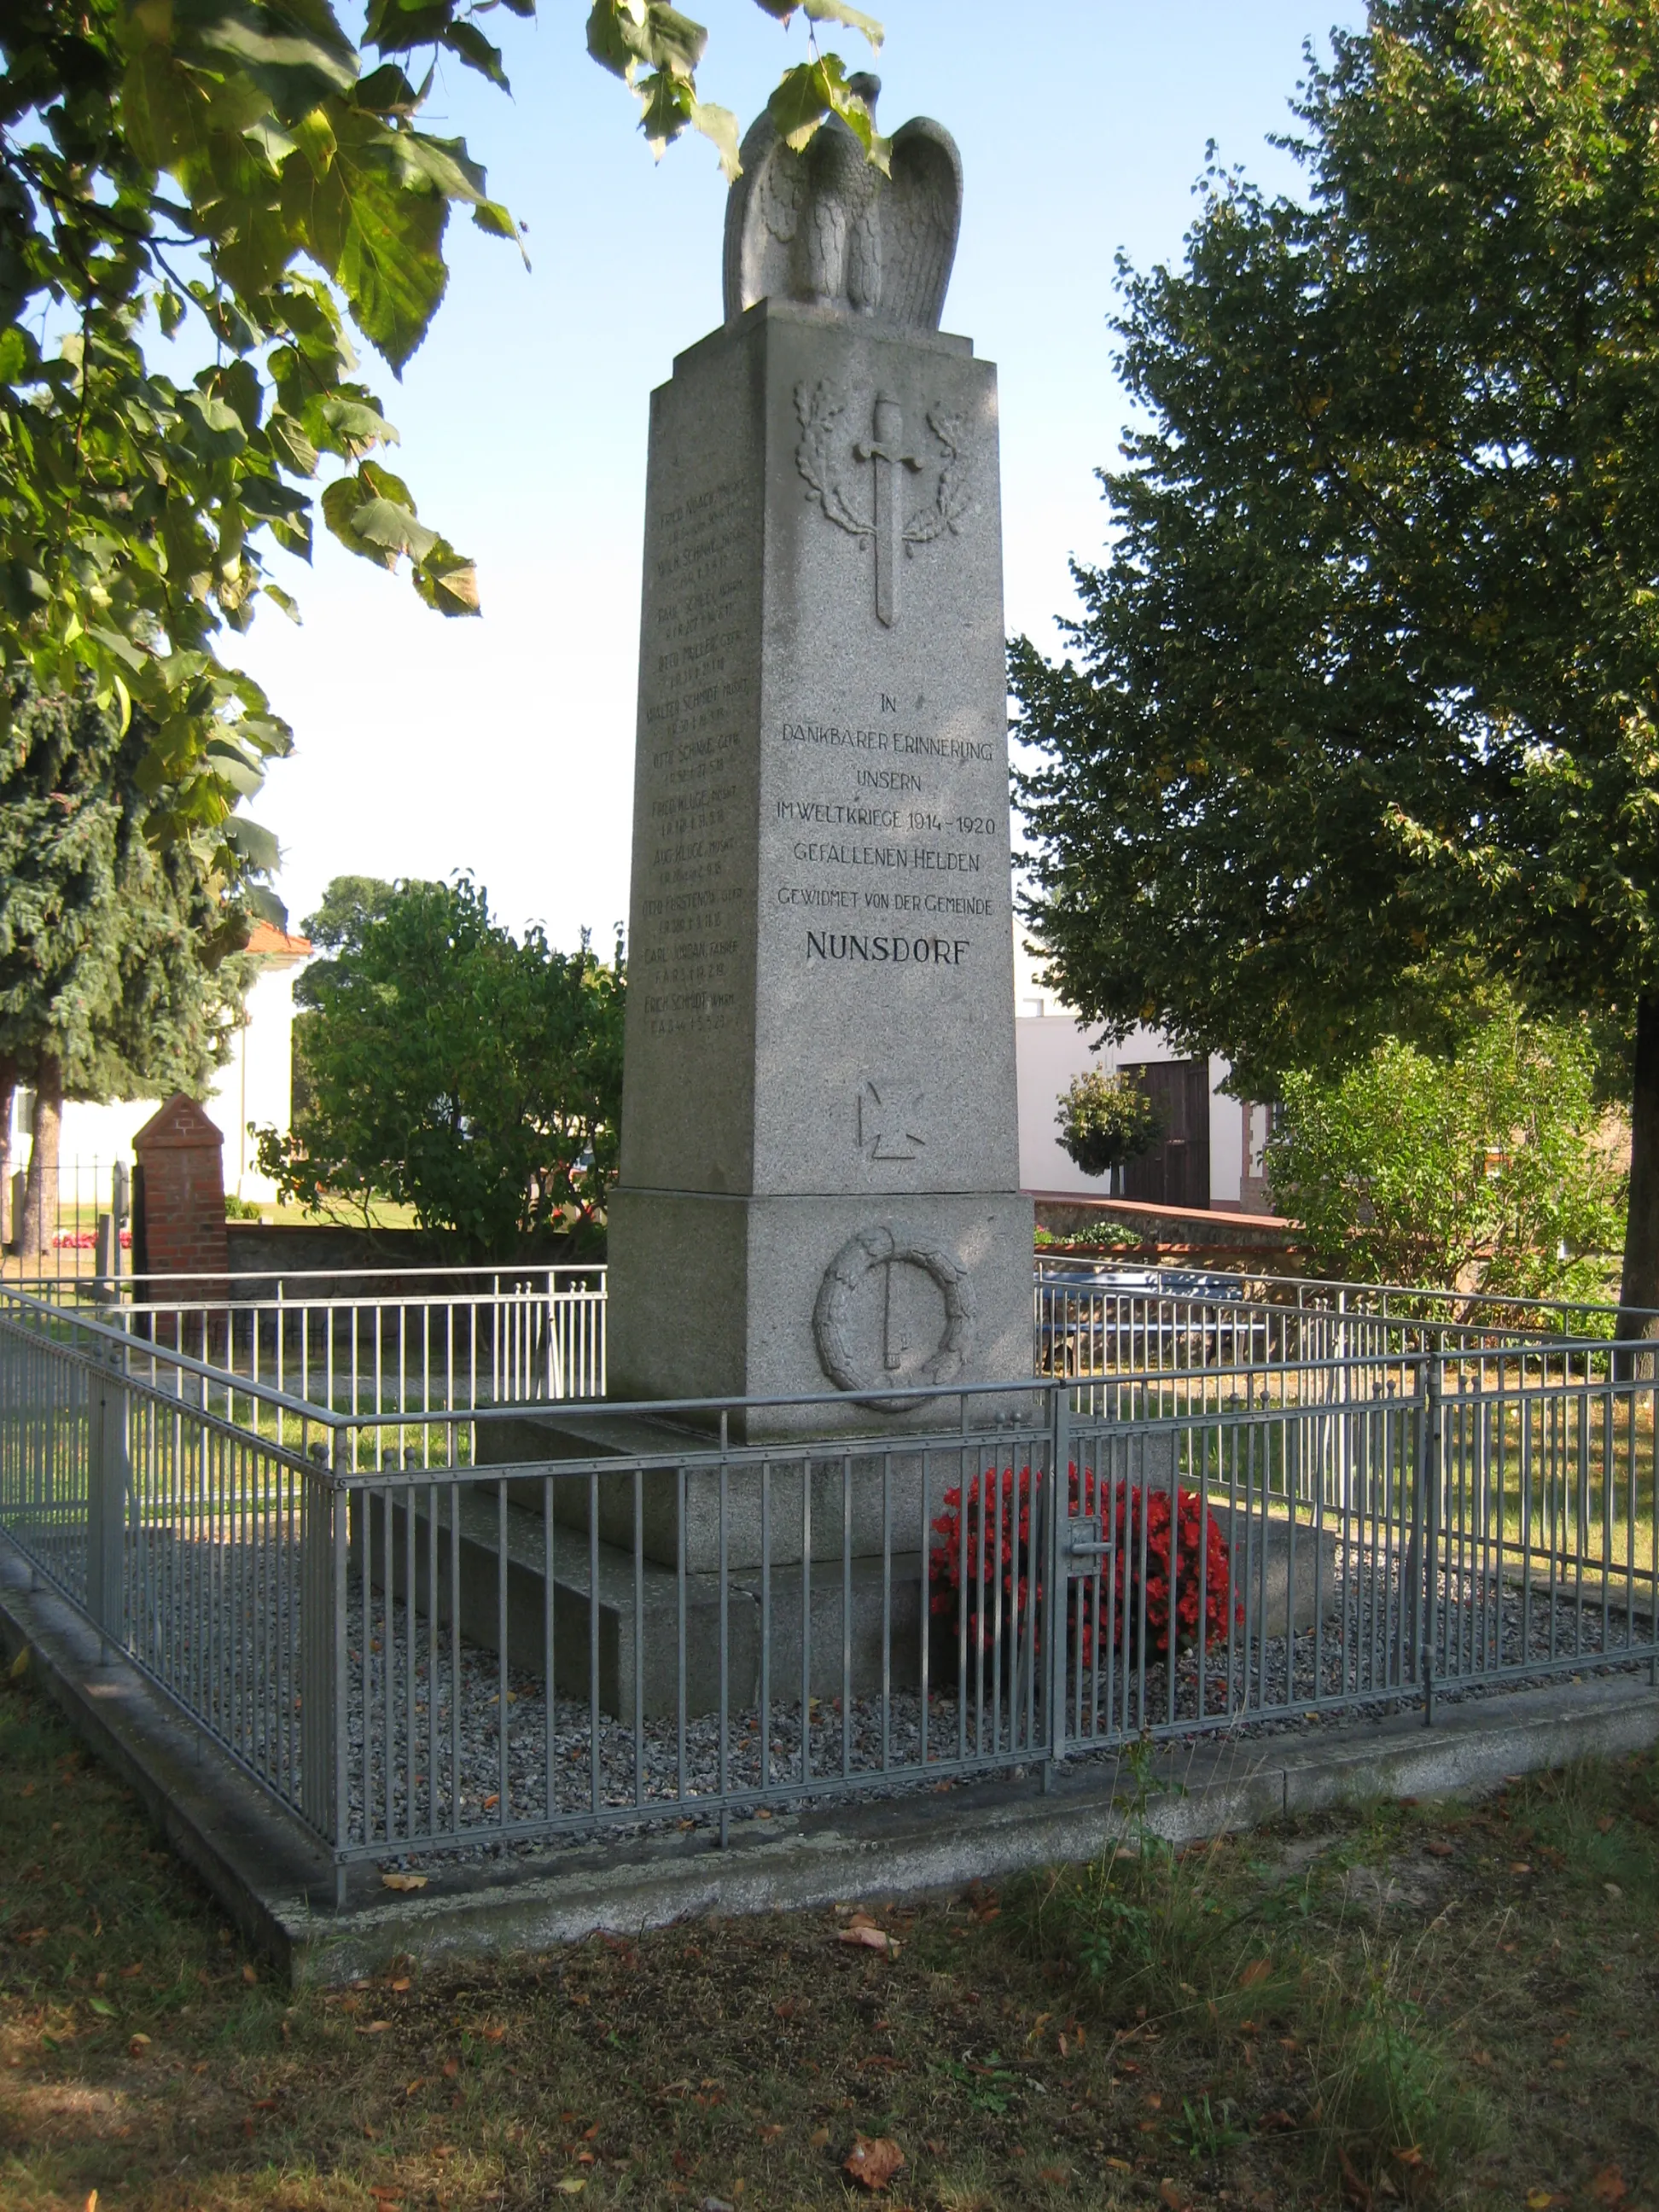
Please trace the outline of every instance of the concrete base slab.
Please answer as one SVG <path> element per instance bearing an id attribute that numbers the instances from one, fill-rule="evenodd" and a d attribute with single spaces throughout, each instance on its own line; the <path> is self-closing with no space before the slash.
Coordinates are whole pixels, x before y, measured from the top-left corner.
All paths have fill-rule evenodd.
<path id="1" fill-rule="evenodd" d="M 555 1693 L 586 1701 L 595 1662 L 603 1712 L 632 1721 L 637 1686 L 645 1718 L 672 1717 L 678 1711 L 682 1617 L 677 1571 L 602 1541 L 591 1552 L 586 1534 L 499 1498 L 471 1486 L 456 1491 L 460 1629 L 466 1642 L 498 1650 L 504 1618 L 498 1561 L 506 1557 L 505 1623 L 508 1663 L 540 1680 L 547 1672 L 549 1562 L 552 1571 L 551 1636 Z M 842 1562 L 815 1562 L 805 1587 L 799 1559 L 774 1565 L 764 1607 L 762 1577 L 753 1567 L 728 1573 L 726 1601 L 728 1699 L 733 1710 L 755 1704 L 759 1697 L 763 1627 L 769 1609 L 769 1667 L 775 1697 L 799 1692 L 803 1618 L 811 1606 L 811 1694 L 829 1698 L 842 1692 Z M 897 1683 L 920 1680 L 921 1553 L 852 1559 L 847 1641 L 855 1696 L 879 1691 L 884 1663 Z M 684 1624 L 687 1716 L 694 1717 L 720 1710 L 720 1586 L 718 1574 L 687 1572 Z M 373 1585 L 409 1598 L 410 1509 L 389 1497 L 353 1492 L 350 1534 L 353 1564 L 362 1568 L 365 1506 L 372 1515 L 368 1567 Z M 414 1601 L 428 1617 L 432 1605 L 431 1515 L 417 1503 L 413 1512 Z M 454 1610 L 448 1504 L 441 1506 L 436 1549 L 439 1619 L 447 1625 Z M 884 1649 L 884 1586 L 890 1589 L 890 1644 Z"/>
<path id="2" fill-rule="evenodd" d="M 174 1850 L 197 1869 L 242 1930 L 295 1982 L 337 1983 L 381 1970 L 396 1955 L 432 1964 L 576 1941 L 599 1929 L 629 1933 L 693 1915 L 816 1908 L 837 1901 L 942 1890 L 1097 1854 L 1129 1827 L 1133 1791 L 1116 1759 L 1091 1756 L 1042 1777 L 1023 1769 L 952 1790 L 734 1824 L 727 1849 L 708 1832 L 550 1850 L 533 1860 L 434 1863 L 422 1893 L 389 1897 L 372 1865 L 351 1869 L 344 1908 L 332 1911 L 332 1870 L 274 1805 L 171 1711 L 161 1694 L 122 1659 L 102 1660 L 96 1635 L 62 1599 L 31 1585 L 27 1563 L 0 1538 L 0 1639 L 9 1657 L 27 1644 L 36 1677 L 90 1744 L 137 1790 Z M 1175 1842 L 1236 1831 L 1295 1814 L 1388 1796 L 1470 1795 L 1500 1787 L 1505 1777 L 1592 1755 L 1620 1755 L 1659 1741 L 1659 1693 L 1644 1670 L 1438 1705 L 1431 1729 L 1419 1711 L 1254 1736 L 1224 1736 L 1160 1747 L 1151 1823 Z"/>

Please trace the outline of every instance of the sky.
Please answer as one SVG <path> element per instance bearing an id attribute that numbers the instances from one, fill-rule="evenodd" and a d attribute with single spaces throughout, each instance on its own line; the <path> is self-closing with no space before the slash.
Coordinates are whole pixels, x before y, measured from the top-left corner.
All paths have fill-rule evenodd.
<path id="1" fill-rule="evenodd" d="M 576 0 L 544 0 L 538 24 L 491 15 L 514 87 L 510 101 L 457 64 L 439 79 L 426 120 L 487 164 L 491 189 L 527 226 L 528 273 L 510 244 L 451 222 L 449 290 L 429 336 L 398 382 L 366 347 L 362 374 L 403 435 L 392 465 L 410 482 L 422 516 L 479 564 L 483 619 L 447 622 L 421 605 L 410 586 L 346 553 L 320 528 L 311 568 L 276 554 L 276 574 L 301 603 L 298 629 L 270 605 L 227 651 L 264 683 L 297 741 L 249 810 L 276 833 L 284 857 L 276 888 L 296 925 L 337 873 L 438 878 L 470 869 L 514 928 L 535 920 L 565 948 L 586 927 L 603 951 L 627 912 L 638 620 L 649 392 L 672 374 L 673 356 L 718 325 L 725 188 L 712 148 L 688 136 L 654 164 L 625 88 L 587 59 Z M 1141 267 L 1179 258 L 1207 146 L 1272 190 L 1297 190 L 1296 165 L 1267 142 L 1288 126 L 1305 42 L 1364 14 L 1323 0 L 888 0 L 879 70 L 884 127 L 928 113 L 956 136 L 965 170 L 962 234 L 943 322 L 999 366 L 1007 628 L 1049 645 L 1074 599 L 1068 561 L 1101 557 L 1108 524 L 1094 471 L 1112 460 L 1129 408 L 1112 371 L 1115 254 Z M 750 121 L 782 69 L 805 54 L 804 20 L 783 30 L 746 0 L 690 0 L 711 34 L 699 90 Z M 871 65 L 857 35 L 835 31 L 848 67 Z"/>

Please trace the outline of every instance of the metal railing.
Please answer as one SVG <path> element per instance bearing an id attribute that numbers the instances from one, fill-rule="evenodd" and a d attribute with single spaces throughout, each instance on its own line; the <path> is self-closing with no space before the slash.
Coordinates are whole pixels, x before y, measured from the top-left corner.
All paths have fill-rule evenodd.
<path id="1" fill-rule="evenodd" d="M 95 1302 L 100 1314 L 130 1334 L 129 1370 L 185 1394 L 224 1419 L 268 1431 L 280 1446 L 294 1425 L 284 1403 L 291 1399 L 342 1413 L 457 1412 L 494 1404 L 603 1396 L 606 1387 L 605 1268 L 562 1266 L 270 1273 L 241 1278 L 158 1276 L 123 1279 L 115 1295 Z M 0 1307 L 18 1296 L 53 1303 L 52 1285 L 0 1285 Z M 386 1448 L 400 1452 L 401 1440 L 389 1431 Z"/>
<path id="2" fill-rule="evenodd" d="M 14 1297 L 0 1313 L 0 1525 L 28 1560 L 323 1844 L 337 1868 L 479 1847 L 527 1849 L 597 1832 L 785 1813 L 811 1800 L 884 1794 L 1018 1765 L 1042 1769 L 1142 1736 L 1272 1729 L 1307 1715 L 1436 1700 L 1595 1666 L 1659 1665 L 1653 1382 L 1598 1343 L 1420 1347 L 1296 1366 L 1218 1399 L 1213 1369 L 905 1394 L 885 1417 L 836 1397 L 678 1405 L 336 1408 L 240 1377 L 231 1420 L 222 1372 L 103 1322 Z"/>
<path id="3" fill-rule="evenodd" d="M 25 1243 L 23 1191 L 29 1172 L 7 1166 L 0 1196 L 0 1277 L 28 1285 L 72 1291 L 102 1274 L 123 1273 L 131 1245 L 125 1202 L 112 1211 L 112 1192 L 129 1188 L 131 1171 L 126 1161 L 75 1158 L 42 1168 L 34 1237 Z"/>

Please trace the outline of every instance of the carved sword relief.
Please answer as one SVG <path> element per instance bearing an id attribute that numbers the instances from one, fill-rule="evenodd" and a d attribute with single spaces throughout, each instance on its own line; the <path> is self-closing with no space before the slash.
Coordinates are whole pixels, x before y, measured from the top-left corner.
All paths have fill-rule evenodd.
<path id="1" fill-rule="evenodd" d="M 798 471 L 828 519 L 850 535 L 874 542 L 876 612 L 884 627 L 896 627 L 899 619 L 901 560 L 919 546 L 958 532 L 971 510 L 970 465 L 963 453 L 967 434 L 961 418 L 936 405 L 927 411 L 925 421 L 942 455 L 930 501 L 912 508 L 906 504 L 905 477 L 927 474 L 927 462 L 904 449 L 903 417 L 899 402 L 884 394 L 876 397 L 872 412 L 872 436 L 844 448 L 852 461 L 872 468 L 872 484 L 868 514 L 854 504 L 843 486 L 836 458 L 836 425 L 848 404 L 835 386 L 823 380 L 810 388 L 804 383 L 795 388 L 795 408 L 803 434 L 795 456 Z"/>

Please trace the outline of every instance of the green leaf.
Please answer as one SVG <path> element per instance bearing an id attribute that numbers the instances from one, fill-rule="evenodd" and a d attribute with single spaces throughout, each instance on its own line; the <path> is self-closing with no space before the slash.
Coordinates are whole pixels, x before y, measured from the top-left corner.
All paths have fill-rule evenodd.
<path id="1" fill-rule="evenodd" d="M 284 213 L 302 227 L 317 259 L 341 285 L 359 327 L 398 370 L 420 343 L 447 287 L 447 275 L 440 248 L 447 218 L 447 200 L 422 175 L 410 176 L 410 162 L 395 134 L 376 118 L 351 109 L 336 116 L 337 152 L 326 176 L 316 177 L 307 164 L 290 158 L 283 173 Z"/>
<path id="2" fill-rule="evenodd" d="M 215 738 L 206 745 L 204 757 L 217 776 L 244 797 L 252 796 L 262 787 L 264 780 L 263 771 L 254 763 L 249 761 L 240 749 L 225 738 Z"/>
<path id="3" fill-rule="evenodd" d="M 451 24 L 443 35 L 442 45 L 458 54 L 465 64 L 477 71 L 504 91 L 510 93 L 511 88 L 504 69 L 501 51 L 483 36 L 473 24 L 465 21 Z"/>
<path id="4" fill-rule="evenodd" d="M 381 114 L 407 117 L 416 112 L 421 104 L 421 95 L 417 94 L 403 70 L 396 63 L 385 63 L 360 81 L 353 93 L 354 104 L 368 111 Z"/>
<path id="5" fill-rule="evenodd" d="M 768 112 L 780 137 L 797 153 L 804 151 L 831 109 L 831 87 L 824 59 L 800 64 L 787 71 L 768 100 Z"/>
<path id="6" fill-rule="evenodd" d="M 417 593 L 426 604 L 447 617 L 477 616 L 481 611 L 476 568 L 471 560 L 458 554 L 440 538 L 416 566 L 411 578 Z"/>
<path id="7" fill-rule="evenodd" d="M 691 126 L 710 140 L 719 154 L 722 173 L 728 185 L 735 182 L 741 173 L 739 153 L 739 127 L 736 114 L 720 106 L 693 100 L 690 115 Z"/>
<path id="8" fill-rule="evenodd" d="M 813 21 L 832 21 L 857 31 L 863 34 L 873 50 L 879 52 L 884 39 L 884 27 L 878 21 L 836 0 L 802 0 L 805 14 Z"/>
<path id="9" fill-rule="evenodd" d="M 237 411 L 222 399 L 211 393 L 187 389 L 179 395 L 179 407 L 186 422 L 186 434 L 194 448 L 210 459 L 228 458 L 240 452 L 247 442 L 247 432 Z"/>
<path id="10" fill-rule="evenodd" d="M 198 82 L 163 48 L 146 43 L 131 56 L 121 85 L 120 106 L 127 136 L 137 157 L 157 169 L 173 171 L 201 155 L 207 139 L 206 95 Z"/>
<path id="11" fill-rule="evenodd" d="M 319 461 L 319 451 L 292 416 L 280 410 L 273 413 L 266 427 L 266 434 L 277 460 L 292 473 L 305 477 L 314 475 Z"/>
<path id="12" fill-rule="evenodd" d="M 224 823 L 222 831 L 225 842 L 240 857 L 245 865 L 263 873 L 274 874 L 280 868 L 281 853 L 277 840 L 268 830 L 244 816 L 234 815 Z"/>

